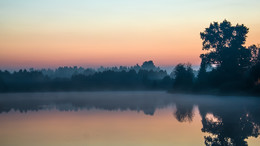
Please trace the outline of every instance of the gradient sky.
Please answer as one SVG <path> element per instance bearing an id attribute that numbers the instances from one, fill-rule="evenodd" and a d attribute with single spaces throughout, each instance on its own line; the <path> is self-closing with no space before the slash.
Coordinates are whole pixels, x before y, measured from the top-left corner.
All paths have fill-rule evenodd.
<path id="1" fill-rule="evenodd" d="M 199 55 L 201 54 L 202 43 L 199 33 L 203 31 L 212 21 L 222 21 L 226 19 L 234 24 L 238 23 L 243 24 L 250 28 L 246 45 L 256 44 L 260 43 L 260 0 L 220 0 L 216 1 L 202 0 L 93 0 L 0 0 L 0 69 L 22 68 L 35 67 L 35 68 L 65 66 L 65 65 L 72 66 L 76 65 L 86 67 L 100 66 L 129 65 L 141 64 L 144 60 L 154 60 L 156 65 L 165 66 L 170 66 L 182 62 L 189 62 L 195 65 L 200 65 Z"/>

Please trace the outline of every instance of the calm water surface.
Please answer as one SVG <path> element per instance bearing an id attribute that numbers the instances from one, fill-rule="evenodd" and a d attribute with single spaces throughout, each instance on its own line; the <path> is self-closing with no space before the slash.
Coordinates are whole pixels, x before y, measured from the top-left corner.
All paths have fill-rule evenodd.
<path id="1" fill-rule="evenodd" d="M 132 146 L 136 145 L 145 146 L 160 146 L 185 145 L 189 146 L 200 145 L 249 145 L 256 146 L 260 144 L 260 139 L 258 136 L 260 132 L 260 99 L 252 97 L 235 97 L 196 95 L 169 94 L 165 92 L 71 92 L 65 93 L 16 93 L 0 94 L 0 145 L 3 146 L 71 146 Z"/>

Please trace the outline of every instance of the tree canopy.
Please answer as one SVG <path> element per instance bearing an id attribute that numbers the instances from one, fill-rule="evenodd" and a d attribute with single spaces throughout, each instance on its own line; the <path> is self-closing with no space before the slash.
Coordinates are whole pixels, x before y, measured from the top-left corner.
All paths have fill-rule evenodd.
<path id="1" fill-rule="evenodd" d="M 192 67 L 191 69 L 191 64 L 179 64 L 174 68 L 174 72 L 173 70 L 175 80 L 174 81 L 174 87 L 177 88 L 185 88 L 183 89 L 191 88 L 191 87 L 193 83 L 194 75 Z"/>
<path id="2" fill-rule="evenodd" d="M 219 69 L 224 71 L 227 72 L 236 72 L 245 70 L 249 65 L 251 57 L 251 53 L 249 49 L 247 49 L 244 45 L 246 40 L 247 34 L 249 30 L 246 26 L 237 24 L 238 25 L 233 26 L 229 21 L 225 20 L 224 21 L 220 23 L 216 22 L 211 23 L 209 27 L 205 29 L 205 31 L 200 33 L 201 38 L 203 41 L 203 50 L 207 51 L 206 53 L 202 54 L 201 55 L 202 60 L 204 60 L 206 64 L 211 65 L 216 65 Z"/>

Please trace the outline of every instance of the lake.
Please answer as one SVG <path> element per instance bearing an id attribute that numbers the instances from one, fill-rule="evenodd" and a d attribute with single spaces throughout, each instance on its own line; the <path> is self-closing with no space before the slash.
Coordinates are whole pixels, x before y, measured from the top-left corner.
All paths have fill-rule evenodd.
<path id="1" fill-rule="evenodd" d="M 104 92 L 63 92 L 31 93 L 4 93 L 0 94 L 0 143 L 1 146 L 59 146 L 144 146 L 164 146 L 181 145 L 185 146 L 204 145 L 249 145 L 255 146 L 260 144 L 260 139 L 258 136 L 260 132 L 260 98 L 250 97 L 224 96 L 196 95 L 172 94 L 161 91 L 134 91 L 136 92 L 125 91 L 115 92 L 111 91 Z"/>

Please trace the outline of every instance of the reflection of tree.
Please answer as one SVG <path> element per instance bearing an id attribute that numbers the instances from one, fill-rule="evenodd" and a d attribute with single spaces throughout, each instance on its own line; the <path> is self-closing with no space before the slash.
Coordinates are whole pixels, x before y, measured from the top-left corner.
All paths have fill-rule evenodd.
<path id="1" fill-rule="evenodd" d="M 176 105 L 176 111 L 174 115 L 179 122 L 192 121 L 193 115 L 194 115 L 193 110 L 194 105 L 198 105 L 198 107 L 202 120 L 202 127 L 201 131 L 209 134 L 203 138 L 206 146 L 222 146 L 236 145 L 240 146 L 248 145 L 246 141 L 249 137 L 257 137 L 260 133 L 260 110 L 259 99 L 256 98 L 246 97 L 241 98 L 239 97 L 234 98 L 230 97 L 222 98 L 224 97 L 213 97 L 207 96 L 203 97 L 195 96 L 188 96 L 181 98 L 176 98 L 174 102 Z"/>
<path id="2" fill-rule="evenodd" d="M 259 126 L 255 122 L 253 118 L 253 116 L 246 112 L 226 113 L 227 112 L 220 113 L 220 112 L 215 115 L 204 112 L 202 112 L 202 123 L 203 125 L 202 132 L 206 132 L 212 134 L 209 136 L 205 136 L 205 145 L 219 146 L 222 145 L 226 146 L 233 145 L 247 145 L 247 142 L 244 140 L 250 137 L 258 137 L 260 131 Z"/>
<path id="3" fill-rule="evenodd" d="M 194 115 L 194 105 L 198 105 L 199 110 L 202 118 L 202 132 L 209 133 L 209 136 L 205 136 L 205 144 L 214 146 L 221 145 L 247 145 L 246 139 L 249 137 L 257 137 L 260 133 L 260 100 L 252 98 L 231 98 L 209 97 L 205 98 L 192 95 L 179 95 L 163 94 L 159 92 L 83 92 L 68 92 L 64 93 L 30 93 L 8 94 L 2 94 L 0 101 L 0 114 L 4 112 L 9 112 L 13 110 L 22 112 L 44 110 L 49 109 L 54 109 L 62 111 L 74 111 L 81 110 L 98 109 L 110 111 L 118 111 L 116 110 L 124 111 L 128 110 L 145 113 L 147 115 L 153 115 L 157 109 L 163 108 L 176 104 L 176 110 L 173 115 L 180 122 L 192 122 Z"/>
<path id="4" fill-rule="evenodd" d="M 194 115 L 193 110 L 193 105 L 185 105 L 185 106 L 183 105 L 179 106 L 181 105 L 176 105 L 176 112 L 174 114 L 175 118 L 180 122 L 188 122 L 186 121 L 191 122 L 192 120 Z"/>
<path id="5" fill-rule="evenodd" d="M 172 104 L 172 100 L 170 96 L 160 97 L 161 93 L 159 92 L 152 92 L 152 94 L 147 94 L 145 97 L 142 92 L 131 93 L 125 92 L 126 93 L 114 92 L 92 92 L 80 93 L 74 92 L 76 93 L 43 93 L 45 94 L 39 93 L 33 93 L 25 94 L 27 93 L 11 94 L 7 94 L 0 98 L 0 114 L 4 112 L 9 112 L 12 110 L 21 112 L 21 113 L 30 111 L 34 111 L 50 109 L 56 109 L 62 111 L 73 111 L 93 109 L 99 109 L 111 111 L 118 111 L 116 110 L 124 111 L 128 110 L 135 111 L 140 111 L 144 112 L 144 114 L 153 116 L 157 108 L 165 107 Z"/>

